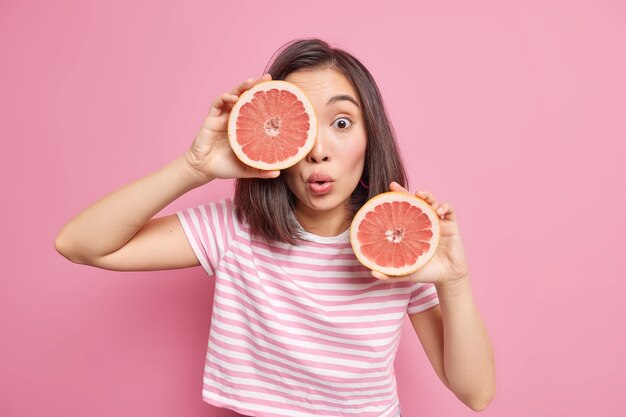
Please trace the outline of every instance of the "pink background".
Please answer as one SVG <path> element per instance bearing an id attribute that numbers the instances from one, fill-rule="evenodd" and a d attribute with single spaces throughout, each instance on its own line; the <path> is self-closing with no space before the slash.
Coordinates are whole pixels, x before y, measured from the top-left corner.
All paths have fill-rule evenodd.
<path id="1" fill-rule="evenodd" d="M 539 1 L 373 2 L 370 9 L 361 1 L 292 2 L 227 2 L 31 1 L 3 0 L 0 5 L 0 126 L 2 138 L 2 275 L 0 286 L 0 416 L 235 416 L 232 412 L 211 407 L 201 401 L 202 372 L 212 306 L 212 282 L 200 267 L 178 271 L 119 273 L 69 263 L 54 251 L 53 242 L 62 225 L 91 203 L 124 184 L 156 170 L 187 150 L 214 98 L 249 76 L 259 76 L 274 50 L 295 37 L 319 36 L 355 54 L 371 71 L 379 83 L 411 173 L 412 188 L 431 190 L 439 200 L 455 204 L 468 257 L 475 299 L 492 337 L 497 359 L 497 396 L 484 416 L 623 416 L 626 412 L 623 320 L 626 316 L 624 236 L 625 229 L 626 81 L 626 5 L 619 1 Z M 400 396 L 405 416 L 474 416 L 438 381 L 407 319 L 396 363 Z M 160 215 L 231 194 L 232 182 L 220 181 L 192 191 L 167 207 Z"/>

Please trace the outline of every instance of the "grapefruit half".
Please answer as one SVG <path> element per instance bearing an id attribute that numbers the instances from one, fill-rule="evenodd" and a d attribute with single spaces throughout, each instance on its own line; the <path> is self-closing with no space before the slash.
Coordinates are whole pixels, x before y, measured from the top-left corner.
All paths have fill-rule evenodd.
<path id="1" fill-rule="evenodd" d="M 387 192 L 378 195 L 367 201 L 356 214 L 351 224 L 350 231 L 350 241 L 357 258 L 367 268 L 392 276 L 399 276 L 413 273 L 427 263 L 435 253 L 440 238 L 439 219 L 433 208 L 425 201 L 414 195 L 402 192 Z"/>
<path id="2" fill-rule="evenodd" d="M 259 83 L 241 94 L 239 98 L 230 111 L 228 123 L 228 137 L 231 147 L 238 158 L 247 165 L 264 170 L 278 170 L 288 168 L 304 158 L 313 147 L 317 131 L 317 121 L 313 106 L 305 93 L 292 83 L 280 80 L 274 80 Z"/>

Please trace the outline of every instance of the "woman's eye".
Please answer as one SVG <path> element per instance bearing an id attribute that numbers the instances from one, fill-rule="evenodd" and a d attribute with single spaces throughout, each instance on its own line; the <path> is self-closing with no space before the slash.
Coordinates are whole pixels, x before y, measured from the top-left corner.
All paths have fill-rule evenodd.
<path id="1" fill-rule="evenodd" d="M 352 123 L 350 119 L 346 117 L 341 117 L 335 121 L 333 125 L 341 129 L 346 129 L 350 127 Z"/>

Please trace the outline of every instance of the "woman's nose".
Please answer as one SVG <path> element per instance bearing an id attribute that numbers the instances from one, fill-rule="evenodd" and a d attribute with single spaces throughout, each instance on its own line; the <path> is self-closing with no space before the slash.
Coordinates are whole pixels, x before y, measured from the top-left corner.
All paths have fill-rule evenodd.
<path id="1" fill-rule="evenodd" d="M 330 155 L 326 141 L 326 137 L 323 137 L 322 133 L 318 131 L 318 134 L 315 140 L 314 145 L 312 149 L 306 157 L 306 160 L 311 163 L 316 163 L 325 162 L 330 160 Z"/>

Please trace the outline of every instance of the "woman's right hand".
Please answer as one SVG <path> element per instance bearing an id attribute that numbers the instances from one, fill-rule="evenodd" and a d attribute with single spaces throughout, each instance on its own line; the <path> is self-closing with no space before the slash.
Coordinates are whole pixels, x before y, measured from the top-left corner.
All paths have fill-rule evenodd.
<path id="1" fill-rule="evenodd" d="M 242 93 L 258 83 L 271 80 L 271 74 L 266 74 L 255 80 L 251 78 L 245 81 L 230 91 L 219 96 L 213 103 L 209 111 L 208 115 L 190 148 L 185 155 L 185 160 L 192 171 L 201 181 L 207 182 L 215 178 L 229 179 L 234 178 L 249 178 L 253 177 L 264 178 L 276 178 L 281 171 L 267 171 L 254 168 L 246 165 L 238 159 L 230 146 L 227 134 L 228 117 L 233 106 Z"/>

